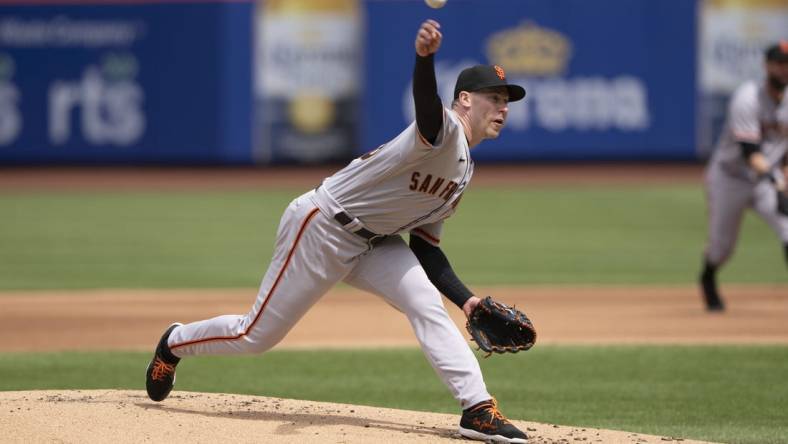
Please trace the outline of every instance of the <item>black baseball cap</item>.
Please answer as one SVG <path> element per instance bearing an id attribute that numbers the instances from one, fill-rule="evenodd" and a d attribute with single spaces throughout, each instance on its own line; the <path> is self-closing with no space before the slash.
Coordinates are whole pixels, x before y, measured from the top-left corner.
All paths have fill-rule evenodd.
<path id="1" fill-rule="evenodd" d="M 788 62 L 788 40 L 781 40 L 781 41 L 767 48 L 765 54 L 766 60 L 772 62 Z"/>
<path id="2" fill-rule="evenodd" d="M 476 65 L 465 69 L 458 76 L 454 91 L 454 99 L 458 99 L 460 91 L 465 91 L 472 92 L 487 88 L 503 86 L 507 88 L 509 95 L 509 102 L 514 102 L 523 99 L 527 93 L 522 86 L 507 83 L 505 72 L 500 66 L 494 65 Z"/>

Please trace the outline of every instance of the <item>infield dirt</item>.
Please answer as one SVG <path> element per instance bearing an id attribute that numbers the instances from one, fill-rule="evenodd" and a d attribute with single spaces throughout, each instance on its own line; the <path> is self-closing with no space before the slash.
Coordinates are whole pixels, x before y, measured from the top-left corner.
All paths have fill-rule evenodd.
<path id="1" fill-rule="evenodd" d="M 178 393 L 159 404 L 149 401 L 143 391 L 94 391 L 73 392 L 43 391 L 3 393 L 0 426 L 5 432 L 4 442 L 23 443 L 39 442 L 114 443 L 166 442 L 177 443 L 220 443 L 443 443 L 460 442 L 455 415 L 407 411 L 373 407 L 228 394 Z M 680 442 L 686 444 L 700 442 L 648 435 L 586 428 L 574 428 L 522 421 L 513 422 L 530 435 L 532 444 L 568 443 L 573 442 L 639 444 Z"/>
<path id="2" fill-rule="evenodd" d="M 559 343 L 568 344 L 658 343 L 683 344 L 716 343 L 788 343 L 788 288 L 784 285 L 726 285 L 727 312 L 710 314 L 705 311 L 697 288 L 682 286 L 660 287 L 649 286 L 633 287 L 512 287 L 476 288 L 478 294 L 491 294 L 503 301 L 524 309 L 537 327 L 539 344 Z M 166 326 L 175 321 L 190 322 L 225 314 L 244 314 L 250 309 L 256 296 L 256 288 L 212 290 L 105 290 L 10 292 L 0 293 L 0 351 L 115 350 L 150 350 Z M 336 288 L 322 298 L 277 347 L 357 347 L 418 346 L 407 319 L 378 297 L 351 288 Z M 448 311 L 460 329 L 464 332 L 464 317 L 460 310 L 450 305 Z"/>

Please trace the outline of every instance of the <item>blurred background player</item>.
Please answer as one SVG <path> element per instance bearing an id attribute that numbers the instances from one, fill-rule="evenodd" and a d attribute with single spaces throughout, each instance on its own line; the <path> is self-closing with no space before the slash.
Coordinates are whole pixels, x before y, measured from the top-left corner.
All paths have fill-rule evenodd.
<path id="1" fill-rule="evenodd" d="M 765 51 L 766 78 L 761 82 L 747 81 L 734 92 L 729 105 L 727 117 L 720 139 L 706 169 L 706 190 L 708 213 L 708 237 L 700 283 L 706 306 L 709 311 L 724 311 L 724 302 L 718 290 L 716 275 L 718 270 L 730 257 L 734 249 L 745 209 L 752 208 L 760 215 L 779 237 L 782 242 L 786 261 L 788 261 L 788 216 L 778 209 L 779 193 L 785 193 L 788 173 L 786 154 L 788 147 L 788 102 L 785 98 L 785 90 L 788 83 L 788 41 L 782 40 Z"/>

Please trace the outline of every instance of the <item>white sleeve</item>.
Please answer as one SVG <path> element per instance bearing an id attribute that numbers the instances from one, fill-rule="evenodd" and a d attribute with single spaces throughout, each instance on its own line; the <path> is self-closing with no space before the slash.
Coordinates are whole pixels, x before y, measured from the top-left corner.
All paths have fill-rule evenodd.
<path id="1" fill-rule="evenodd" d="M 439 246 L 443 225 L 443 220 L 432 223 L 421 225 L 410 230 L 410 234 L 411 236 L 415 235 L 424 240 L 433 246 L 437 247 Z"/>
<path id="2" fill-rule="evenodd" d="M 729 111 L 730 126 L 734 139 L 738 142 L 760 143 L 762 138 L 760 122 L 758 116 L 757 98 L 752 88 L 742 88 L 735 93 L 729 106 Z"/>

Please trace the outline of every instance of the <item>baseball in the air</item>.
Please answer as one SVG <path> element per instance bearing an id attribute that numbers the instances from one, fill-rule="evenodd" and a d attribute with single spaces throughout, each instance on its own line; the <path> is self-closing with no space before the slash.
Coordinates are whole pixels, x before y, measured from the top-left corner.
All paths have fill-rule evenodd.
<path id="1" fill-rule="evenodd" d="M 447 0 L 425 0 L 425 3 L 430 7 L 436 9 L 441 8 L 446 4 Z"/>

